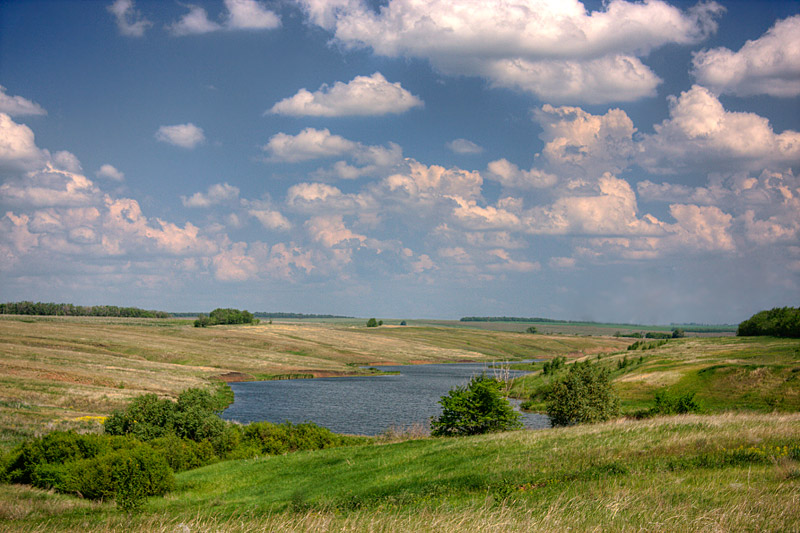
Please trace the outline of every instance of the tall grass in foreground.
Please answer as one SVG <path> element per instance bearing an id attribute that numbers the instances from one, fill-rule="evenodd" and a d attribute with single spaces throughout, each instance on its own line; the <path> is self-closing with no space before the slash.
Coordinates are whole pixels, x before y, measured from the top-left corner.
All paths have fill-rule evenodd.
<path id="1" fill-rule="evenodd" d="M 800 531 L 800 414 L 772 415 L 728 414 L 711 416 L 688 415 L 534 431 L 521 431 L 464 438 L 415 440 L 391 444 L 339 448 L 260 459 L 225 462 L 177 475 L 177 491 L 163 498 L 151 498 L 140 515 L 119 514 L 110 504 L 92 504 L 22 487 L 0 486 L 0 528 L 16 531 L 346 531 L 654 531 Z"/>

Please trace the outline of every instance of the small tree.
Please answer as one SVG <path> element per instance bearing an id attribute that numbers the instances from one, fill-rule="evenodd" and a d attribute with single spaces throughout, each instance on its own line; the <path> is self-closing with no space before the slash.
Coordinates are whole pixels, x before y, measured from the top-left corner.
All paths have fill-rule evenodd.
<path id="1" fill-rule="evenodd" d="M 377 327 L 378 325 L 378 323 L 376 319 L 375 318 L 371 318 L 367 321 L 366 326 L 369 327 Z"/>
<path id="2" fill-rule="evenodd" d="M 584 363 L 576 363 L 570 366 L 570 371 L 563 379 L 553 384 L 551 391 L 546 402 L 546 410 L 554 426 L 564 426 L 582 423 L 593 423 L 607 420 L 619 414 L 619 398 L 611 384 L 609 369 L 597 365 L 593 365 L 588 361 Z"/>
<path id="3" fill-rule="evenodd" d="M 194 323 L 194 327 L 206 327 L 213 324 L 212 320 L 207 316 L 203 314 L 200 314 Z"/>
<path id="4" fill-rule="evenodd" d="M 443 409 L 440 417 L 431 419 L 431 435 L 436 436 L 463 436 L 515 429 L 522 427 L 519 413 L 513 410 L 507 399 L 501 395 L 501 383 L 496 379 L 480 375 L 472 378 L 467 386 L 452 388 L 447 395 L 442 397 L 439 402 Z"/>
<path id="5" fill-rule="evenodd" d="M 532 334 L 536 334 L 537 332 L 537 330 L 535 326 L 531 326 L 526 329 L 526 331 L 527 333 Z"/>

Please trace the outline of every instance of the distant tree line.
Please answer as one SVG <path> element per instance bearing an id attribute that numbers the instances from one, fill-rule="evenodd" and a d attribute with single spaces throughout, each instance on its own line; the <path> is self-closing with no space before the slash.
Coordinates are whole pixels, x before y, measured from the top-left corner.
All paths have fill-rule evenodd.
<path id="1" fill-rule="evenodd" d="M 786 307 L 760 311 L 738 325 L 737 336 L 769 336 L 795 338 L 800 338 L 800 308 Z"/>
<path id="2" fill-rule="evenodd" d="M 278 319 L 350 319 L 355 318 L 350 316 L 333 315 L 327 314 L 309 314 L 299 313 L 277 312 L 254 312 L 253 316 L 257 318 Z M 175 317 L 197 317 L 202 313 L 194 312 L 176 312 L 171 315 Z"/>
<path id="3" fill-rule="evenodd" d="M 98 306 L 80 306 L 64 303 L 50 303 L 23 301 L 22 302 L 0 303 L 0 314 L 55 316 L 85 316 L 108 317 L 151 318 L 170 318 L 170 314 L 162 311 L 146 310 L 134 307 L 123 307 L 102 305 Z"/>
<path id="4" fill-rule="evenodd" d="M 522 322 L 533 323 L 556 324 L 597 325 L 607 325 L 607 323 L 593 321 L 552 319 L 539 317 L 487 316 L 483 317 L 473 316 L 471 317 L 462 317 L 459 321 L 466 322 Z M 628 326 L 639 326 L 641 325 L 622 323 L 617 325 Z"/>
<path id="5" fill-rule="evenodd" d="M 258 324 L 259 320 L 251 313 L 246 310 L 242 311 L 231 308 L 217 308 L 208 315 L 200 314 L 194 323 L 194 327 L 204 327 L 216 325 L 231 324 Z"/>
<path id="6" fill-rule="evenodd" d="M 471 316 L 473 317 L 464 317 L 460 318 L 460 322 L 527 322 L 550 323 L 569 323 L 572 321 L 568 321 L 534 317 L 527 318 L 525 317 L 488 316 L 484 317 Z"/>
<path id="7" fill-rule="evenodd" d="M 298 313 L 276 312 L 255 312 L 253 316 L 260 318 L 296 319 L 349 319 L 354 317 L 347 316 L 324 314 L 310 314 Z"/>

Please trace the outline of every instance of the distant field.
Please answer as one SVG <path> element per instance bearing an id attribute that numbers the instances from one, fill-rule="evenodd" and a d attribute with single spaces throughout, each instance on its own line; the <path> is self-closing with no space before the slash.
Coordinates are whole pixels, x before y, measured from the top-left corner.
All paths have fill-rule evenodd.
<path id="1" fill-rule="evenodd" d="M 525 332 L 529 326 L 534 326 L 539 334 L 557 335 L 608 336 L 616 333 L 625 334 L 648 332 L 671 332 L 674 327 L 684 328 L 687 336 L 733 336 L 736 331 L 736 326 L 697 326 L 691 325 L 683 326 L 641 325 L 589 322 L 491 322 L 424 319 L 426 320 L 407 320 L 408 325 L 477 329 L 494 331 Z M 341 319 L 341 323 L 364 323 L 366 320 Z M 389 319 L 384 319 L 385 323 L 389 325 L 398 325 L 401 320 Z"/>
<path id="2" fill-rule="evenodd" d="M 186 388 L 208 386 L 222 379 L 271 379 L 296 375 L 333 376 L 359 374 L 361 366 L 381 363 L 394 364 L 531 359 L 562 354 L 578 355 L 617 351 L 627 345 L 629 340 L 604 337 L 549 336 L 467 328 L 419 326 L 366 328 L 363 323 L 334 318 L 329 322 L 275 322 L 252 326 L 219 326 L 195 329 L 190 320 L 9 316 L 0 316 L 0 448 L 32 434 L 59 427 L 96 426 L 97 422 L 89 417 L 108 414 L 137 395 L 150 392 L 173 397 Z"/>

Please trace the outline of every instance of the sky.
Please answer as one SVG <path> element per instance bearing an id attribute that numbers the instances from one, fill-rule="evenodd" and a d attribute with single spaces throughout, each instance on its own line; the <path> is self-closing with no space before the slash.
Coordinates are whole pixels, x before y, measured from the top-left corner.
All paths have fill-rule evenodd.
<path id="1" fill-rule="evenodd" d="M 644 323 L 736 323 L 763 309 L 800 303 L 800 2 L 709 2 L 533 0 L 187 0 L 6 0 L 0 3 L 0 299 L 132 306 L 170 311 L 208 311 L 216 307 L 387 318 L 452 318 L 497 315 Z"/>

